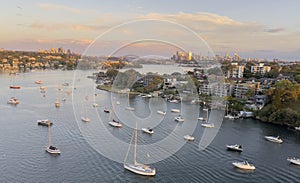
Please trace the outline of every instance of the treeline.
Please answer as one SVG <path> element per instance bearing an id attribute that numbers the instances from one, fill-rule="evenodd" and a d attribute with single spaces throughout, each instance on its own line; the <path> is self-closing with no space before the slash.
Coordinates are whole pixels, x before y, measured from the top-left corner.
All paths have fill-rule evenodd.
<path id="1" fill-rule="evenodd" d="M 276 82 L 275 86 L 271 88 L 266 92 L 267 98 L 266 106 L 261 110 L 256 112 L 256 116 L 261 120 L 267 122 L 283 125 L 294 126 L 300 126 L 300 84 L 295 83 L 288 80 L 281 80 Z"/>

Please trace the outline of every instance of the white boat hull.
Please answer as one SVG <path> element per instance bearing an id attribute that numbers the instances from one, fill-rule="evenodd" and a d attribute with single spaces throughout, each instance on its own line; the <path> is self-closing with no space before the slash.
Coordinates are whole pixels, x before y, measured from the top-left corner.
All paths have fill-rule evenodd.
<path id="1" fill-rule="evenodd" d="M 118 122 L 115 122 L 111 121 L 110 123 L 109 121 L 109 125 L 113 126 L 114 127 L 122 127 L 122 123 Z"/>
<path id="2" fill-rule="evenodd" d="M 242 162 L 233 162 L 232 164 L 236 167 L 241 169 L 248 170 L 255 170 L 255 166 L 249 164 L 245 164 Z"/>
<path id="3" fill-rule="evenodd" d="M 124 164 L 124 168 L 132 172 L 140 175 L 149 176 L 154 176 L 156 174 L 156 170 L 155 168 L 153 169 L 148 166 L 144 165 L 140 165 L 128 164 Z"/>
<path id="4" fill-rule="evenodd" d="M 171 112 L 176 113 L 180 113 L 180 110 L 178 109 L 171 109 Z"/>
<path id="5" fill-rule="evenodd" d="M 272 136 L 265 136 L 265 139 L 272 142 L 278 143 L 282 144 L 280 143 L 283 143 L 283 140 Z"/>
<path id="6" fill-rule="evenodd" d="M 194 137 L 189 135 L 185 135 L 184 138 L 185 139 L 189 141 L 194 141 L 195 138 Z"/>
<path id="7" fill-rule="evenodd" d="M 61 151 L 59 149 L 55 149 L 55 150 L 49 148 L 49 145 L 46 149 L 46 153 L 47 152 L 51 154 L 61 154 Z"/>
<path id="8" fill-rule="evenodd" d="M 292 158 L 291 158 L 286 159 L 291 163 L 297 165 L 299 165 L 300 167 L 300 159 Z"/>
<path id="9" fill-rule="evenodd" d="M 202 123 L 201 126 L 203 127 L 210 128 L 214 128 L 214 124 L 208 123 Z"/>
<path id="10" fill-rule="evenodd" d="M 152 130 L 147 129 L 149 128 L 142 128 L 142 131 L 149 134 L 153 134 L 155 132 Z"/>

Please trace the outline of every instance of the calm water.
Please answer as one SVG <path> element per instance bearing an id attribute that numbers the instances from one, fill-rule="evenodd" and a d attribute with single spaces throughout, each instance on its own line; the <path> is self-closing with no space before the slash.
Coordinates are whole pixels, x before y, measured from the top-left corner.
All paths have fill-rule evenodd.
<path id="1" fill-rule="evenodd" d="M 199 109 L 196 105 L 184 104 L 170 104 L 158 99 L 144 99 L 140 97 L 131 98 L 129 104 L 137 109 L 134 113 L 123 109 L 128 104 L 127 96 L 121 95 L 111 95 L 106 92 L 93 90 L 93 82 L 85 77 L 87 73 L 78 74 L 75 79 L 73 96 L 66 93 L 72 89 L 61 84 L 67 82 L 72 84 L 74 73 L 69 71 L 50 71 L 46 72 L 34 72 L 17 75 L 14 79 L 8 75 L 0 75 L 0 140 L 0 182 L 234 182 L 300 182 L 300 167 L 289 164 L 285 159 L 290 156 L 300 157 L 300 133 L 280 127 L 262 123 L 251 119 L 241 120 L 224 120 L 217 135 L 209 146 L 204 150 L 199 150 L 199 143 L 204 131 L 196 121 L 194 117 L 199 115 Z M 158 169 L 155 177 L 145 177 L 133 174 L 123 169 L 123 165 L 118 161 L 124 159 L 127 149 L 132 133 L 133 120 L 131 115 L 137 116 L 141 119 L 140 126 L 153 126 L 155 133 L 150 136 L 139 131 L 139 145 L 148 144 L 138 152 L 139 160 L 146 163 L 154 161 L 170 151 L 167 147 L 150 148 L 169 136 L 171 132 L 176 131 L 172 143 L 184 144 L 180 150 L 171 156 L 152 165 Z M 51 128 L 52 142 L 60 148 L 63 153 L 59 156 L 51 156 L 44 151 L 48 138 L 48 128 L 37 125 L 36 120 L 49 118 L 54 124 Z M 102 112 L 105 106 L 113 106 L 116 113 L 115 118 L 126 122 L 122 128 L 114 129 L 106 123 L 113 117 Z M 233 167 L 231 163 L 236 160 L 245 160 L 253 162 L 257 169 L 252 172 L 242 171 Z M 195 127 L 193 134 L 197 140 L 185 144 L 181 134 L 180 129 L 190 130 L 190 126 Z M 175 114 L 170 113 L 170 108 L 182 108 L 186 121 L 181 124 L 174 122 Z M 241 143 L 244 147 L 244 152 L 240 153 L 226 151 L 225 144 Z M 281 135 L 284 140 L 284 144 L 276 144 L 264 140 L 264 135 Z M 46 89 L 46 97 L 39 90 L 39 86 L 33 82 L 39 79 L 42 80 Z M 20 104 L 16 106 L 7 105 L 7 100 L 13 96 L 20 99 Z M 88 123 L 75 120 L 86 113 L 92 120 Z M 21 90 L 12 90 L 7 87 L 12 83 L 23 86 Z M 55 100 L 66 98 L 59 109 L 54 107 Z M 156 114 L 159 109 L 167 111 L 167 115 L 163 117 Z M 92 107 L 94 100 L 100 105 L 97 109 Z M 117 100 L 122 105 L 114 105 Z M 118 143 L 110 139 L 119 139 Z M 204 115 L 200 109 L 200 116 Z M 116 157 L 116 161 L 109 159 Z M 105 153 L 111 154 L 109 158 Z M 143 157 L 143 153 L 148 155 Z"/>

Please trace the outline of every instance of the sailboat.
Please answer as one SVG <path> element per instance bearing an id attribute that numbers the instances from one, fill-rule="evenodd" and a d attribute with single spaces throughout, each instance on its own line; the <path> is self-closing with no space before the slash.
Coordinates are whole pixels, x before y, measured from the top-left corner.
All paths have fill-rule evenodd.
<path id="1" fill-rule="evenodd" d="M 137 141 L 137 124 L 136 122 L 136 126 L 134 135 L 135 139 L 134 148 L 134 162 L 133 164 L 129 163 L 126 163 L 126 162 L 130 148 L 130 146 L 129 146 L 126 157 L 125 158 L 124 163 L 124 167 L 125 169 L 137 174 L 147 176 L 154 176 L 156 173 L 156 169 L 144 164 L 138 163 L 136 160 L 136 153 L 137 147 L 136 149 Z"/>
<path id="2" fill-rule="evenodd" d="M 127 107 L 125 109 L 130 111 L 134 111 L 136 109 L 132 107 L 131 108 L 129 101 L 129 91 L 128 94 L 128 100 Z"/>
<path id="3" fill-rule="evenodd" d="M 90 119 L 86 116 L 87 112 L 85 104 L 85 102 L 83 102 L 83 111 L 81 111 L 81 120 L 84 122 L 90 122 Z M 86 102 L 88 100 L 88 96 L 86 96 L 85 98 Z"/>
<path id="4" fill-rule="evenodd" d="M 12 79 L 12 85 L 9 86 L 10 89 L 21 89 L 21 86 L 15 85 L 14 82 L 14 76 Z"/>
<path id="5" fill-rule="evenodd" d="M 51 144 L 51 137 L 50 130 L 50 126 L 48 123 L 48 146 L 46 148 L 46 152 L 50 153 L 51 154 L 60 154 L 61 152 L 58 148 L 52 145 Z"/>
<path id="6" fill-rule="evenodd" d="M 214 124 L 213 123 L 209 123 L 208 120 L 208 109 L 204 109 L 202 110 L 206 111 L 206 122 L 201 124 L 202 127 L 211 128 L 215 127 L 214 126 Z"/>
<path id="7" fill-rule="evenodd" d="M 122 123 L 113 119 L 113 117 L 112 117 L 114 113 L 113 109 L 110 115 L 110 118 L 113 120 L 108 122 L 109 124 L 110 125 L 114 127 L 120 127 L 118 128 L 122 127 Z"/>

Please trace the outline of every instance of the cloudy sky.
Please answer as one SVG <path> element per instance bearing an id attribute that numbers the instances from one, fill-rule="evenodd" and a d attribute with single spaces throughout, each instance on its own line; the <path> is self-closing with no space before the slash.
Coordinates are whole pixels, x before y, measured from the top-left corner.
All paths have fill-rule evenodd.
<path id="1" fill-rule="evenodd" d="M 4 1 L 0 8 L 0 18 L 2 25 L 0 31 L 0 47 L 5 49 L 20 50 L 29 50 L 48 49 L 52 47 L 63 47 L 83 54 L 91 43 L 98 44 L 97 49 L 106 50 L 100 54 L 110 54 L 112 50 L 117 50 L 119 46 L 144 39 L 153 39 L 157 40 L 161 39 L 163 43 L 169 43 L 173 46 L 178 45 L 205 55 L 207 51 L 202 48 L 204 44 L 215 53 L 223 55 L 227 52 L 231 54 L 237 52 L 243 57 L 254 57 L 271 59 L 276 58 L 291 60 L 300 60 L 300 10 L 300 1 L 292 0 L 254 0 L 250 1 L 234 0 L 150 0 L 111 0 L 107 1 L 101 0 L 72 1 L 58 0 L 51 1 L 31 0 L 24 1 L 18 0 Z M 157 51 L 168 50 L 168 46 L 149 46 Z M 140 22 L 153 19 L 162 21 L 158 24 Z M 195 35 L 187 36 L 186 28 L 192 34 L 196 33 L 199 39 L 195 39 Z M 126 28 L 123 23 L 137 21 L 141 23 L 129 23 Z M 131 48 L 142 47 L 140 42 Z M 182 39 L 189 43 L 182 44 Z M 192 45 L 194 48 L 188 47 Z"/>

